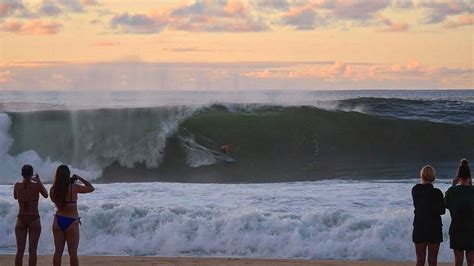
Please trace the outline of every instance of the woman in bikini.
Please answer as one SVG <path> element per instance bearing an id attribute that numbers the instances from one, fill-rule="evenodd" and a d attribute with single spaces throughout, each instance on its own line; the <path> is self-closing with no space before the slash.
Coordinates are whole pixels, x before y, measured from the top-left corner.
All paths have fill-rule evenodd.
<path id="1" fill-rule="evenodd" d="M 39 194 L 46 198 L 48 197 L 48 193 L 41 181 L 38 175 L 33 176 L 33 167 L 30 165 L 23 165 L 21 172 L 24 181 L 14 184 L 14 198 L 18 200 L 19 206 L 19 212 L 18 214 L 15 228 L 15 232 L 17 244 L 17 251 L 15 259 L 15 265 L 22 265 L 23 260 L 23 256 L 25 249 L 27 235 L 29 239 L 29 265 L 36 265 L 37 257 L 37 248 L 41 231 L 41 226 L 38 208 Z"/>
<path id="2" fill-rule="evenodd" d="M 89 193 L 94 191 L 94 187 L 86 180 L 79 176 L 75 175 L 71 177 L 69 168 L 65 165 L 60 165 L 57 169 L 52 187 L 50 191 L 52 201 L 56 204 L 57 209 L 52 227 L 55 245 L 55 251 L 53 259 L 53 265 L 61 265 L 61 260 L 66 241 L 68 247 L 68 251 L 70 258 L 70 265 L 74 266 L 79 264 L 77 252 L 79 241 L 79 227 L 80 219 L 77 208 L 78 193 Z M 83 184 L 74 184 L 79 181 Z"/>

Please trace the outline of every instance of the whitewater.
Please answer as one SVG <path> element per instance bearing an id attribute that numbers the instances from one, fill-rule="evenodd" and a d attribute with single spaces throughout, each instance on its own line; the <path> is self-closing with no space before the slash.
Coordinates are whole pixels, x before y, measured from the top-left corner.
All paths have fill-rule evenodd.
<path id="1" fill-rule="evenodd" d="M 357 182 L 340 180 L 326 181 L 264 184 L 194 184 L 172 183 L 120 183 L 96 185 L 96 192 L 79 197 L 79 210 L 82 222 L 79 254 L 114 255 L 124 255 L 234 257 L 304 258 L 319 259 L 384 260 L 402 261 L 415 259 L 411 236 L 413 212 L 410 190 L 417 181 L 417 176 L 410 180 L 366 181 Z M 16 250 L 13 227 L 17 214 L 17 204 L 11 197 L 12 186 L 2 185 L 0 189 L 0 252 L 12 253 Z M 54 250 L 51 228 L 54 208 L 49 199 L 42 199 L 39 206 L 43 229 L 38 250 L 39 254 L 51 254 Z M 445 241 L 440 248 L 440 261 L 452 261 L 448 238 L 449 214 L 443 217 Z M 446 181 L 435 185 L 445 191 L 449 185 Z"/>
<path id="2" fill-rule="evenodd" d="M 418 171 L 425 163 L 433 164 L 438 172 L 437 187 L 445 192 L 461 158 L 474 159 L 474 91 L 360 91 L 166 92 L 0 92 L 0 253 L 15 252 L 14 225 L 19 206 L 12 196 L 13 183 L 20 180 L 19 173 L 22 164 L 32 164 L 44 181 L 50 182 L 56 167 L 63 163 L 69 164 L 73 172 L 93 181 L 97 191 L 79 198 L 79 212 L 82 218 L 80 254 L 123 255 L 298 258 L 369 260 L 413 260 L 415 256 L 411 236 L 413 211 L 410 188 L 418 182 Z M 39 206 L 43 229 L 38 250 L 40 254 L 53 254 L 53 241 L 50 229 L 55 206 L 48 199 L 42 199 Z M 445 242 L 440 246 L 440 261 L 452 261 L 447 231 L 450 221 L 448 214 L 443 217 Z M 219 145 L 231 143 L 230 160 L 219 151 Z"/>

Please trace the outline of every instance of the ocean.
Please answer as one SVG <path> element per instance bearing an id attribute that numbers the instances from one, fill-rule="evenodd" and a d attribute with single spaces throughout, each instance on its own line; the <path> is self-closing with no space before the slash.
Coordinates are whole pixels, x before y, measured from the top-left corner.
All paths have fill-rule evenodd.
<path id="1" fill-rule="evenodd" d="M 168 92 L 158 91 L 70 92 L 2 91 L 0 98 L 0 253 L 15 252 L 14 227 L 18 207 L 12 196 L 12 184 L 19 179 L 22 164 L 32 164 L 42 179 L 49 182 L 58 164 L 66 163 L 77 173 L 97 184 L 95 193 L 80 196 L 79 211 L 82 218 L 80 254 L 292 258 L 371 260 L 415 260 L 411 236 L 413 213 L 411 187 L 419 181 L 418 172 L 424 164 L 432 164 L 438 172 L 437 187 L 446 190 L 461 158 L 474 159 L 474 91 L 259 91 L 255 92 L 193 91 Z M 50 254 L 54 251 L 50 229 L 54 207 L 48 198 L 39 202 L 43 226 L 39 249 L 40 254 Z M 440 261 L 452 261 L 447 232 L 450 219 L 448 214 L 443 217 L 445 242 L 441 246 Z M 230 154 L 224 154 L 219 148 L 230 143 Z"/>

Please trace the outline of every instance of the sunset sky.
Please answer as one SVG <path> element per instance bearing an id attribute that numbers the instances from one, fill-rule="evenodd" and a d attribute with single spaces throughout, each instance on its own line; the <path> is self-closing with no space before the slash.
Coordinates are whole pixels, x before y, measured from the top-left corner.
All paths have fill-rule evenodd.
<path id="1" fill-rule="evenodd" d="M 199 1 L 103 0 L 60 0 L 42 1 L 0 0 L 0 90 L 214 90 L 305 89 L 402 89 L 474 88 L 473 50 L 474 20 L 474 1 L 344 0 L 264 0 L 254 1 L 232 0 Z"/>

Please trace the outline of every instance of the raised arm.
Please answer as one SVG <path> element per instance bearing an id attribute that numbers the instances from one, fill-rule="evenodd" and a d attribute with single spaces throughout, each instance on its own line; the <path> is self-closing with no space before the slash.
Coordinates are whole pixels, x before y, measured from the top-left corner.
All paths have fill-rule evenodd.
<path id="1" fill-rule="evenodd" d="M 33 178 L 33 179 L 36 183 L 40 185 L 40 193 L 44 198 L 48 198 L 48 192 L 47 190 L 41 181 L 39 176 L 37 173 Z"/>
<path id="2" fill-rule="evenodd" d="M 74 186 L 78 194 L 79 193 L 90 193 L 94 191 L 95 189 L 90 182 L 89 182 L 83 178 L 77 175 L 72 176 L 76 178 L 79 180 L 84 184 L 82 185 L 78 185 Z"/>
<path id="3" fill-rule="evenodd" d="M 444 201 L 443 194 L 441 191 L 441 190 L 436 189 L 435 194 L 436 192 L 435 197 L 436 203 L 434 204 L 433 205 L 435 213 L 442 215 L 446 213 L 445 203 Z"/>
<path id="4" fill-rule="evenodd" d="M 17 187 L 16 183 L 14 186 L 13 193 L 14 199 L 18 199 L 18 196 L 16 190 L 16 185 Z"/>

